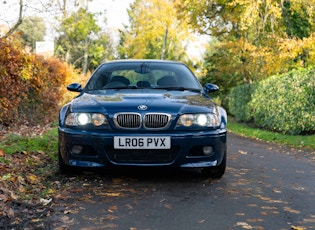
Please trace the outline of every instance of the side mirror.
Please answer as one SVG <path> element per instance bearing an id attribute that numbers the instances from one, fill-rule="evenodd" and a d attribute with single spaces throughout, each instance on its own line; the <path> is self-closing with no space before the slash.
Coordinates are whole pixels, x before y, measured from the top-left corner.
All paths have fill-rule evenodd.
<path id="1" fill-rule="evenodd" d="M 73 83 L 67 86 L 67 90 L 74 92 L 82 92 L 82 89 L 81 84 L 77 83 Z"/>
<path id="2" fill-rule="evenodd" d="M 210 93 L 215 92 L 219 90 L 219 87 L 217 85 L 209 83 L 207 83 L 206 85 L 205 83 L 204 90 L 206 93 Z"/>

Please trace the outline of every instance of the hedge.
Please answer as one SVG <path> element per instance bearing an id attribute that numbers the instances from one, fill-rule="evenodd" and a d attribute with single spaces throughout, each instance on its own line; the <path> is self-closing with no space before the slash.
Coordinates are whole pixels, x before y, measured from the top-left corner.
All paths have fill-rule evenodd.
<path id="1" fill-rule="evenodd" d="M 8 41 L 0 38 L 0 125 L 10 126 L 12 124 L 29 124 L 33 125 L 40 124 L 46 124 L 52 121 L 57 120 L 60 103 L 64 96 L 65 92 L 65 85 L 69 83 L 70 79 L 77 78 L 77 73 L 65 63 L 55 58 L 46 58 L 25 52 L 24 48 L 17 44 Z"/>
<path id="2" fill-rule="evenodd" d="M 231 91 L 230 98 L 230 110 L 238 121 L 248 121 L 253 120 L 255 126 L 264 128 L 270 130 L 294 135 L 297 134 L 309 134 L 315 132 L 315 68 L 307 70 L 295 70 L 286 74 L 278 76 L 273 76 L 259 82 L 255 85 L 245 85 L 236 87 Z"/>
<path id="3" fill-rule="evenodd" d="M 247 122 L 251 120 L 252 120 L 251 112 L 250 109 L 249 105 L 248 105 L 252 98 L 252 94 L 255 92 L 256 86 L 255 84 L 245 84 L 240 86 L 239 86 L 232 89 L 230 93 L 229 102 L 229 112 L 235 117 L 236 121 L 241 122 Z"/>

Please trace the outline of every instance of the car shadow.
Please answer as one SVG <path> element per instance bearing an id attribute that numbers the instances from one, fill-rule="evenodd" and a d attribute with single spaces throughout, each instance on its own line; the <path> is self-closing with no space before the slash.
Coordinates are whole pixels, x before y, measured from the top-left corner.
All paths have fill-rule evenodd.
<path id="1" fill-rule="evenodd" d="M 169 182 L 171 183 L 176 182 L 189 183 L 194 182 L 199 183 L 205 181 L 217 181 L 218 179 L 207 178 L 201 174 L 201 170 L 193 168 L 193 169 L 166 168 L 157 167 L 120 167 L 116 168 L 112 168 L 86 169 L 86 168 L 74 171 L 73 173 L 69 173 L 65 175 L 59 175 L 62 176 L 72 178 L 74 177 L 79 180 L 96 180 L 94 179 L 112 180 L 120 178 L 120 179 L 137 181 L 148 182 Z"/>

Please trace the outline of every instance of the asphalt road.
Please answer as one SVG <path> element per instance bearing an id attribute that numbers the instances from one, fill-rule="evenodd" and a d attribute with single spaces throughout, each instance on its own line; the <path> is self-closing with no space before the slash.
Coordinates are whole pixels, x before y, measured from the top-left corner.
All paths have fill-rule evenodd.
<path id="1" fill-rule="evenodd" d="M 53 211 L 50 216 L 51 224 L 48 228 L 75 229 L 91 229 L 162 230 L 167 229 L 174 230 L 199 229 L 203 230 L 252 229 L 276 230 L 281 229 L 315 229 L 315 153 L 287 148 L 263 142 L 251 140 L 228 134 L 228 152 L 227 171 L 223 178 L 218 180 L 204 178 L 195 170 L 187 171 L 155 170 L 135 170 L 92 172 L 71 176 L 64 177 L 60 186 L 67 185 L 67 189 L 61 190 L 53 202 Z"/>

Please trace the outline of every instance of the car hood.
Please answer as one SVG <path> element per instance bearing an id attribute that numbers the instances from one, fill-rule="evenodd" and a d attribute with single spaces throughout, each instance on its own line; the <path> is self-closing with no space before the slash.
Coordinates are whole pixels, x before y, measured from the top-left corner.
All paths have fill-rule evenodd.
<path id="1" fill-rule="evenodd" d="M 215 105 L 211 99 L 205 95 L 198 93 L 187 91 L 176 91 L 154 90 L 118 91 L 118 92 L 111 90 L 110 91 L 91 93 L 83 93 L 73 100 L 70 105 L 70 110 L 73 112 L 96 112 L 112 114 L 119 112 L 141 112 L 138 106 L 144 105 L 146 112 L 155 112 L 180 113 L 186 113 L 209 112 L 214 111 Z"/>

